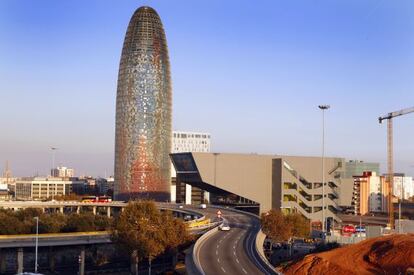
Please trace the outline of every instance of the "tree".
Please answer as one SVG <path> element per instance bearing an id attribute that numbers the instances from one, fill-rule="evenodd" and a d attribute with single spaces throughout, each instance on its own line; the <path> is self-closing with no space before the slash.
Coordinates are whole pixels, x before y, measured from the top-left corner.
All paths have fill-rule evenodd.
<path id="1" fill-rule="evenodd" d="M 124 209 L 118 219 L 114 221 L 112 239 L 132 255 L 134 260 L 136 273 L 138 272 L 138 262 L 147 257 L 151 268 L 151 261 L 156 257 L 168 249 L 174 249 L 184 242 L 188 237 L 187 229 L 184 223 L 180 220 L 174 218 L 169 212 L 161 213 L 157 208 L 154 202 L 148 201 L 135 201 L 129 203 Z"/>
<path id="2" fill-rule="evenodd" d="M 298 213 L 289 214 L 285 215 L 279 210 L 272 209 L 267 213 L 262 214 L 261 219 L 262 229 L 265 234 L 274 241 L 277 242 L 285 241 L 293 237 L 309 237 L 309 221 L 300 214 Z"/>
<path id="3" fill-rule="evenodd" d="M 94 222 L 95 218 L 93 214 L 92 214 L 86 213 L 88 214 L 70 214 L 67 219 L 66 225 L 62 228 L 62 232 L 80 232 L 95 231 L 95 224 Z"/>
<path id="4" fill-rule="evenodd" d="M 296 237 L 300 237 L 304 238 L 309 237 L 310 233 L 310 222 L 300 214 L 298 213 L 292 213 L 294 214 L 290 214 L 286 215 L 287 222 L 291 224 L 292 230 L 292 236 Z"/>
<path id="5" fill-rule="evenodd" d="M 39 233 L 57 233 L 61 232 L 65 225 L 67 221 L 67 217 L 63 214 L 57 213 L 54 213 L 50 214 L 44 214 L 40 215 L 39 220 Z M 32 233 L 36 233 L 36 229 L 33 225 Z"/>
<path id="6" fill-rule="evenodd" d="M 17 234 L 21 234 L 26 233 L 28 232 L 24 232 L 23 225 L 23 223 L 14 215 L 13 211 L 9 210 L 4 210 L 0 211 L 0 234 L 2 235 Z"/>
<path id="7" fill-rule="evenodd" d="M 261 223 L 263 232 L 270 238 L 275 242 L 279 242 L 287 240 L 292 236 L 292 225 L 286 221 L 284 214 L 279 210 L 272 209 L 268 212 L 261 215 Z"/>

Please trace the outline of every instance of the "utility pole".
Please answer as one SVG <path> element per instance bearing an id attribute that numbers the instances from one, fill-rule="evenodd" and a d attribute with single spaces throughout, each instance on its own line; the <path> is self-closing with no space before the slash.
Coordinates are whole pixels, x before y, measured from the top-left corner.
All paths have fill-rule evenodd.
<path id="1" fill-rule="evenodd" d="M 39 217 L 34 217 L 34 218 L 36 221 L 36 230 L 35 247 L 35 272 L 37 275 L 38 265 L 38 229 L 39 221 Z"/>
<path id="2" fill-rule="evenodd" d="M 53 172 L 52 172 L 55 167 L 55 151 L 59 149 L 55 147 L 51 147 L 52 153 L 52 163 L 51 176 L 53 176 Z"/>
<path id="3" fill-rule="evenodd" d="M 330 105 L 319 105 L 318 108 L 322 110 L 322 232 L 326 232 L 325 209 L 325 163 L 324 159 L 325 155 L 325 110 L 328 110 L 330 107 Z"/>

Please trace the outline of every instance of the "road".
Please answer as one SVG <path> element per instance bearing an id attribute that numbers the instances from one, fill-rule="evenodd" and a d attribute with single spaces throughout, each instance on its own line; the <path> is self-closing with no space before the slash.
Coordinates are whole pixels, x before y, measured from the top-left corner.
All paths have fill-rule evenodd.
<path id="1" fill-rule="evenodd" d="M 208 275 L 221 274 L 269 274 L 261 266 L 255 253 L 255 241 L 256 235 L 260 228 L 259 220 L 251 216 L 227 210 L 221 210 L 224 219 L 227 220 L 230 226 L 230 231 L 219 231 L 215 233 L 201 243 L 196 254 L 204 273 Z M 216 212 L 217 209 L 210 210 Z"/>

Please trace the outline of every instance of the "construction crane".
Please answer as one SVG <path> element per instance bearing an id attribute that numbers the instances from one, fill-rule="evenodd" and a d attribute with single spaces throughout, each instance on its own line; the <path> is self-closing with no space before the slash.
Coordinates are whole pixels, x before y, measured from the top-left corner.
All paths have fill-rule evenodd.
<path id="1" fill-rule="evenodd" d="M 395 117 L 400 116 L 414 112 L 414 107 L 412 107 L 389 113 L 388 114 L 378 118 L 381 124 L 383 120 L 387 120 L 387 174 L 386 181 L 388 184 L 389 189 L 388 200 L 389 222 L 391 230 L 394 228 L 394 214 L 392 194 L 393 186 L 393 177 L 394 173 L 393 168 L 393 124 L 392 119 Z"/>

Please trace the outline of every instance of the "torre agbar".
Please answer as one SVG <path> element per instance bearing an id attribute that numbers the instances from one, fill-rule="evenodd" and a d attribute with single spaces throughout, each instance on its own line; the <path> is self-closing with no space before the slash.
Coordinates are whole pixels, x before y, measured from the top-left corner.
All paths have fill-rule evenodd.
<path id="1" fill-rule="evenodd" d="M 118 78 L 116 109 L 115 165 L 115 185 L 114 196 L 116 200 L 145 199 L 153 199 L 159 201 L 167 201 L 170 197 L 170 178 L 171 170 L 169 155 L 171 151 L 171 138 L 172 134 L 171 123 L 171 113 L 172 97 L 169 60 L 165 34 L 160 18 L 155 10 L 149 7 L 140 7 L 133 15 L 128 26 L 123 46 Z"/>

